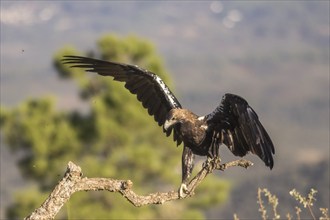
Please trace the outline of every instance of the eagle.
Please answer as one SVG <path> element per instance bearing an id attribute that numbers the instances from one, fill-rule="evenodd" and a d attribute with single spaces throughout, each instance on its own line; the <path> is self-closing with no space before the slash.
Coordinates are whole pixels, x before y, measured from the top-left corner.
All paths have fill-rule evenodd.
<path id="1" fill-rule="evenodd" d="M 127 64 L 116 62 L 112 62 L 80 56 L 69 55 L 63 57 L 62 62 L 76 68 L 82 68 L 89 72 L 94 72 L 104 76 L 111 76 L 116 81 L 124 82 L 124 87 L 137 96 L 137 98 L 147 110 L 149 115 L 153 116 L 158 125 L 163 127 L 163 132 L 168 136 L 172 135 L 178 147 L 183 142 L 182 165 L 182 181 L 179 190 L 179 197 L 182 198 L 187 195 L 187 184 L 193 168 L 195 155 L 205 156 L 210 160 L 219 158 L 219 147 L 225 144 L 235 156 L 242 157 L 249 153 L 255 154 L 264 162 L 266 166 L 272 169 L 274 164 L 273 159 L 273 154 L 275 154 L 274 146 L 269 135 L 259 120 L 258 116 L 246 100 L 237 95 L 226 93 L 222 98 L 219 104 L 212 113 L 203 116 L 199 116 L 191 111 L 182 107 L 178 100 L 161 78 L 152 72 L 134 65 Z"/>

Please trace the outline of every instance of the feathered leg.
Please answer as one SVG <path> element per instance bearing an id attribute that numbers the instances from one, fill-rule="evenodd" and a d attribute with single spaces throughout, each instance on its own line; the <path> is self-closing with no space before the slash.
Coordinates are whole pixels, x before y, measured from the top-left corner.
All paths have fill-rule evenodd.
<path id="1" fill-rule="evenodd" d="M 186 146 L 185 145 L 183 150 L 182 157 L 182 181 L 181 185 L 179 189 L 179 196 L 180 198 L 184 198 L 187 194 L 187 185 L 186 185 L 190 177 L 191 173 L 193 169 L 194 163 L 194 155 L 190 148 L 189 148 Z"/>
<path id="2" fill-rule="evenodd" d="M 203 163 L 203 167 L 208 169 L 208 171 L 212 170 L 211 166 L 212 167 L 221 162 L 219 153 L 220 155 L 219 149 L 222 142 L 223 137 L 221 133 L 215 131 L 213 132 L 212 141 L 210 147 L 208 151 L 207 160 Z"/>
<path id="3" fill-rule="evenodd" d="M 210 157 L 212 159 L 216 157 L 219 157 L 219 148 L 221 144 L 222 140 L 222 136 L 220 136 L 220 133 L 215 131 L 214 130 L 212 137 L 212 141 L 210 145 L 210 147 L 208 151 L 208 157 Z"/>

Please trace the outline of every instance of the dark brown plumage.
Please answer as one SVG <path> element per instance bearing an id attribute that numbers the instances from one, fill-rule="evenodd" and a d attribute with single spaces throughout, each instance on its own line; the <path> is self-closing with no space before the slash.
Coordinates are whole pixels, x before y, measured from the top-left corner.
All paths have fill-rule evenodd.
<path id="1" fill-rule="evenodd" d="M 180 188 L 180 196 L 183 196 L 183 192 L 185 188 L 185 184 L 189 179 L 193 166 L 194 155 L 206 156 L 209 158 L 214 158 L 219 157 L 219 148 L 222 144 L 226 145 L 233 154 L 241 157 L 250 152 L 255 154 L 263 160 L 266 166 L 273 168 L 273 155 L 275 152 L 273 144 L 269 136 L 259 120 L 257 115 L 244 99 L 236 95 L 230 94 L 225 94 L 222 99 L 219 106 L 211 113 L 205 116 L 200 117 L 188 110 L 182 108 L 179 102 L 170 90 L 161 79 L 155 74 L 147 70 L 131 65 L 114 62 L 109 62 L 85 57 L 75 56 L 65 56 L 63 62 L 72 66 L 86 69 L 89 72 L 95 72 L 104 76 L 111 76 L 117 81 L 125 82 L 125 87 L 132 93 L 137 95 L 137 98 L 148 111 L 149 115 L 153 115 L 155 120 L 159 126 L 163 126 L 163 130 L 168 137 L 172 132 L 174 140 L 179 146 L 183 141 L 182 168 L 182 184 Z"/>

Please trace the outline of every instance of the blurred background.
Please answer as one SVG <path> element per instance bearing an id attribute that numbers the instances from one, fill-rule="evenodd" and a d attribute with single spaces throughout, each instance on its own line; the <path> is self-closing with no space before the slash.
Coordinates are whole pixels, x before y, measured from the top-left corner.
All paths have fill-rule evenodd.
<path id="1" fill-rule="evenodd" d="M 270 172 L 260 159 L 250 154 L 247 158 L 254 162 L 254 166 L 247 170 L 235 168 L 209 175 L 194 197 L 158 206 L 135 208 L 120 196 L 105 192 L 86 192 L 75 194 L 57 218 L 83 219 L 100 218 L 126 219 L 133 218 L 208 218 L 225 219 L 232 218 L 235 212 L 240 219 L 251 219 L 260 218 L 257 201 L 257 188 L 267 188 L 279 198 L 279 214 L 284 218 L 287 213 L 294 215 L 297 201 L 288 194 L 294 187 L 305 196 L 312 188 L 318 190 L 313 208 L 317 217 L 321 215 L 318 207 L 329 207 L 329 1 L 122 1 L 1 1 L 1 121 L 1 218 L 22 218 L 39 206 L 62 176 L 69 160 L 76 162 L 83 168 L 84 175 L 91 177 L 131 178 L 138 193 L 145 194 L 158 190 L 163 191 L 179 188 L 181 176 L 181 146 L 177 149 L 174 143 L 163 135 L 162 131 L 135 99 L 119 83 L 78 70 L 70 70 L 59 62 L 64 54 L 76 54 L 137 64 L 158 73 L 170 86 L 183 106 L 200 115 L 208 114 L 218 105 L 224 93 L 229 92 L 243 96 L 256 111 L 275 144 L 275 167 Z M 223 162 L 235 159 L 224 146 L 221 151 Z M 199 168 L 204 158 L 199 158 L 195 167 L 195 173 Z M 302 217 L 310 217 L 308 212 L 302 211 Z"/>

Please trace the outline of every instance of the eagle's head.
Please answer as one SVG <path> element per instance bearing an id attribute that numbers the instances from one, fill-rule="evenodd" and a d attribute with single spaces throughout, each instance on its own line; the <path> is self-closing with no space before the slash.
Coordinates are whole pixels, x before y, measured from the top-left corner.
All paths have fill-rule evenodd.
<path id="1" fill-rule="evenodd" d="M 166 119 L 163 126 L 165 130 L 167 130 L 175 125 L 179 123 L 184 123 L 185 121 L 189 121 L 193 118 L 196 118 L 196 115 L 190 111 L 186 109 L 176 108 L 178 109 L 171 109 L 168 113 Z"/>

